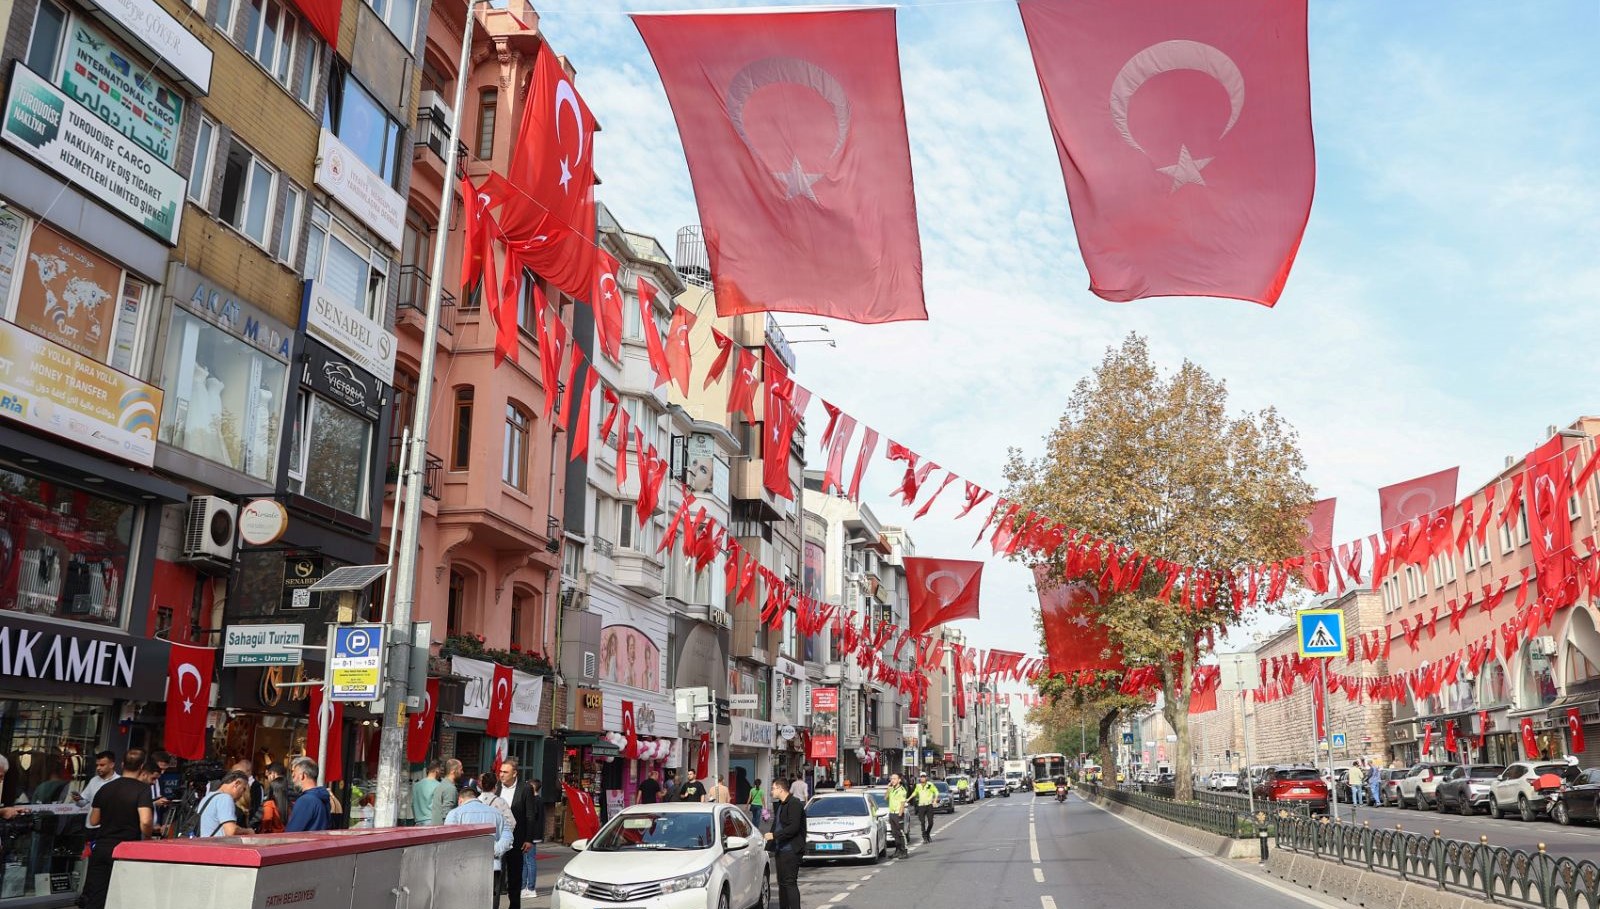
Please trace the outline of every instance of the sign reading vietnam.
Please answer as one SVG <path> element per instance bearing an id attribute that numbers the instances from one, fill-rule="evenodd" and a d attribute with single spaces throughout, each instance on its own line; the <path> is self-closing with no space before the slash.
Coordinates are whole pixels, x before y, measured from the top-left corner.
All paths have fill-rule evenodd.
<path id="1" fill-rule="evenodd" d="M 19 64 L 14 66 L 11 86 L 0 128 L 0 137 L 171 246 L 176 244 L 185 188 L 183 176 L 137 142 L 114 129 L 101 118 L 32 71 Z"/>

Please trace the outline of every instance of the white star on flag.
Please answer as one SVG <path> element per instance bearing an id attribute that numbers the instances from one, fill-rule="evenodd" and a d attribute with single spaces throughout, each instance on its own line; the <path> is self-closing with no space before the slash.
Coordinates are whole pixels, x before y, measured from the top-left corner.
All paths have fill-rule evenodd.
<path id="1" fill-rule="evenodd" d="M 1185 184 L 1207 185 L 1200 171 L 1213 161 L 1210 157 L 1198 159 L 1193 158 L 1185 145 L 1181 145 L 1179 159 L 1175 165 L 1157 168 L 1158 171 L 1171 177 L 1173 182 L 1170 191 L 1174 192 Z"/>

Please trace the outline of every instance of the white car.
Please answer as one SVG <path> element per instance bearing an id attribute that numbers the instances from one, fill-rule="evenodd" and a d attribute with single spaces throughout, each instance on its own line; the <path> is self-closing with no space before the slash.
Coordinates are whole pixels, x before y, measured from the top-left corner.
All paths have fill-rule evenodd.
<path id="1" fill-rule="evenodd" d="M 751 826 L 745 813 L 734 806 L 705 803 L 669 803 L 628 807 L 616 815 L 591 839 L 574 841 L 572 848 L 577 854 L 567 864 L 552 890 L 551 909 L 613 909 L 620 904 L 647 909 L 765 909 L 770 903 L 769 859 L 762 835 Z"/>
<path id="2" fill-rule="evenodd" d="M 1235 772 L 1225 771 L 1214 774 L 1211 781 L 1212 790 L 1233 792 L 1239 789 L 1239 775 Z"/>
<path id="3" fill-rule="evenodd" d="M 806 804 L 806 847 L 804 855 L 805 860 L 867 860 L 875 864 L 887 850 L 887 808 L 880 814 L 871 796 L 862 792 L 837 791 L 815 796 Z"/>
<path id="4" fill-rule="evenodd" d="M 1521 820 L 1532 821 L 1544 814 L 1548 806 L 1548 798 L 1534 787 L 1534 783 L 1542 774 L 1564 774 L 1570 765 L 1564 761 L 1520 761 L 1509 765 L 1490 785 L 1489 804 L 1491 816 L 1500 820 L 1505 814 L 1516 811 Z"/>

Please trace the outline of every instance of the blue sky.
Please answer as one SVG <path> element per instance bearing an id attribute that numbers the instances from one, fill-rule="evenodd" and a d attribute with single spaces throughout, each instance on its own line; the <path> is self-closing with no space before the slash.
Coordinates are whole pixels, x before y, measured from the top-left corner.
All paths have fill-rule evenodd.
<path id="1" fill-rule="evenodd" d="M 1335 537 L 1342 541 L 1377 530 L 1377 487 L 1459 463 L 1466 491 L 1544 439 L 1544 427 L 1596 411 L 1594 339 L 1600 320 L 1600 176 L 1594 167 L 1600 136 L 1592 62 L 1600 8 L 1587 0 L 1533 2 L 1317 0 L 1311 4 L 1310 48 L 1319 181 L 1311 221 L 1287 289 L 1275 310 L 1237 301 L 1176 299 L 1110 305 L 1092 296 L 1075 247 L 1062 179 L 1015 5 L 1009 2 L 930 0 L 900 8 L 899 37 L 923 245 L 929 322 L 796 331 L 794 337 L 837 340 L 798 347 L 800 381 L 865 422 L 994 490 L 1009 445 L 1035 454 L 1075 383 L 1127 332 L 1139 331 L 1169 368 L 1189 357 L 1229 383 L 1236 409 L 1276 405 L 1300 431 L 1312 483 L 1339 500 Z M 604 126 L 596 152 L 602 199 L 626 228 L 656 235 L 670 253 L 677 228 L 698 220 L 671 112 L 646 51 L 623 11 L 739 6 L 636 0 L 556 0 L 538 4 L 542 30 L 578 71 L 578 87 Z M 963 625 L 977 645 L 1037 651 L 1030 613 L 1035 602 L 1024 569 L 995 560 L 985 572 L 984 620 Z M 939 507 L 909 528 L 922 554 L 967 557 L 982 517 L 952 522 L 953 508 Z M 880 461 L 867 476 L 868 503 L 889 523 L 911 518 L 884 496 L 897 475 Z"/>

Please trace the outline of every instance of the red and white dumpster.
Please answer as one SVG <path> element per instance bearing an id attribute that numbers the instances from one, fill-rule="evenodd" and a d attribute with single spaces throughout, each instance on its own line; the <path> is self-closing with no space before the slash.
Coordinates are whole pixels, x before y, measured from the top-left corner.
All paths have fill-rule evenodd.
<path id="1" fill-rule="evenodd" d="M 493 826 L 434 826 L 375 830 L 361 829 L 194 839 L 156 840 L 124 843 L 117 847 L 107 909 L 302 909 L 475 909 L 489 906 L 493 895 Z"/>

